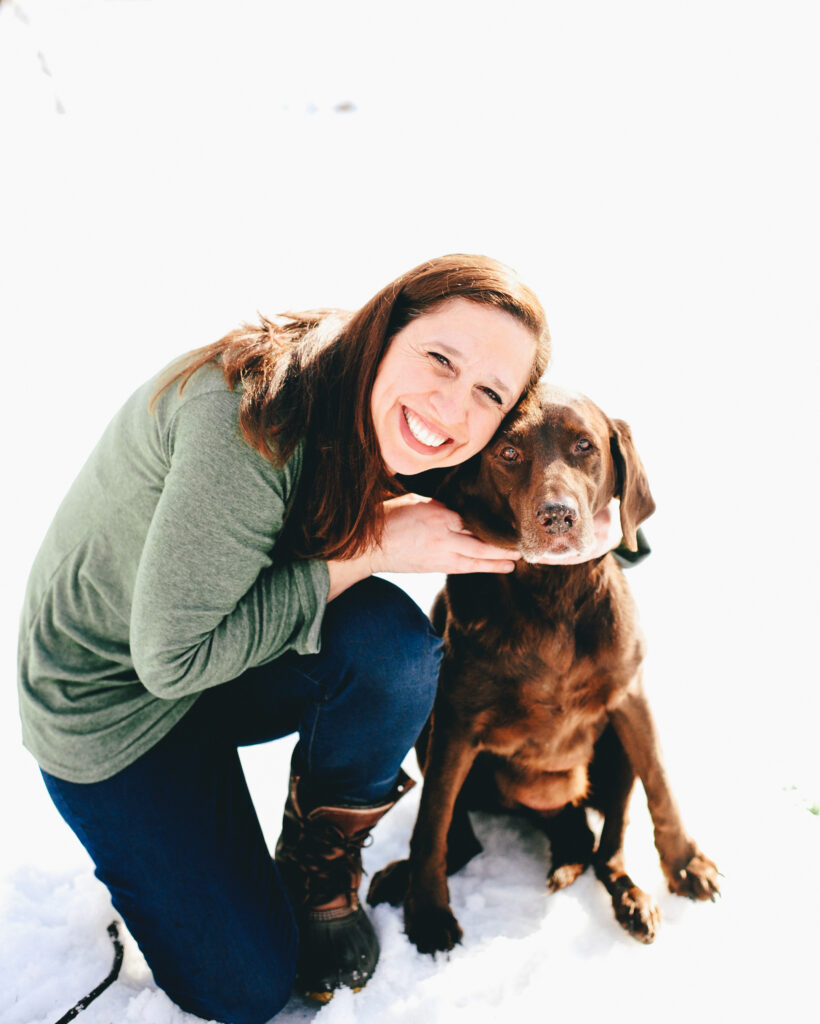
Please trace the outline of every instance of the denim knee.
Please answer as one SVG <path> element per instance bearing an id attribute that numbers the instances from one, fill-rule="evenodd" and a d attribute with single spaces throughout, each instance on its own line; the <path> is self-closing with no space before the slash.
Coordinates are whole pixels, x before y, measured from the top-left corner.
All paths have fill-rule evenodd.
<path id="1" fill-rule="evenodd" d="M 158 963 L 155 956 L 149 962 L 156 983 L 183 1010 L 222 1024 L 264 1024 L 282 1010 L 293 994 L 297 967 L 298 933 L 294 920 L 288 929 L 270 927 L 267 931 L 250 926 L 243 932 L 230 928 L 220 940 L 216 923 L 214 930 L 217 934 L 200 949 L 195 941 L 187 956 L 178 950 L 172 962 L 166 958 Z"/>
<path id="2" fill-rule="evenodd" d="M 353 673 L 362 698 L 364 690 L 374 713 L 381 712 L 419 720 L 422 726 L 431 709 L 435 694 L 441 657 L 441 640 L 432 628 L 429 619 L 407 593 L 392 583 L 377 577 L 371 577 L 349 589 L 328 606 L 322 645 L 334 650 L 337 664 L 343 663 L 342 686 Z"/>
<path id="3" fill-rule="evenodd" d="M 296 970 L 299 934 L 292 905 L 266 845 L 247 790 L 235 750 L 227 751 L 224 745 L 202 742 L 199 727 L 188 717 L 138 761 L 105 781 L 89 784 L 68 783 L 42 772 L 52 802 L 95 862 L 95 874 L 109 890 L 114 907 L 141 950 L 157 984 L 179 1007 L 206 1019 L 233 1024 L 262 1024 L 279 1012 L 291 996 Z"/>
<path id="4" fill-rule="evenodd" d="M 170 998 L 183 1010 L 207 1020 L 219 1021 L 223 1024 L 266 1024 L 285 1007 L 292 995 L 296 971 L 295 960 L 290 971 L 284 971 L 280 965 L 266 977 L 249 979 L 249 985 L 241 978 L 231 978 L 225 989 L 215 989 L 211 992 L 200 991 L 194 996 L 179 993 L 157 982 Z"/>
<path id="5" fill-rule="evenodd" d="M 311 775 L 323 786 L 328 798 L 364 803 L 379 801 L 391 790 L 403 760 L 416 741 L 431 710 L 435 696 L 442 643 L 419 608 L 404 591 L 383 579 L 371 578 L 347 590 L 329 605 L 323 625 L 322 652 L 301 666 L 316 687 L 316 695 L 306 704 L 300 724 L 300 752 Z"/>

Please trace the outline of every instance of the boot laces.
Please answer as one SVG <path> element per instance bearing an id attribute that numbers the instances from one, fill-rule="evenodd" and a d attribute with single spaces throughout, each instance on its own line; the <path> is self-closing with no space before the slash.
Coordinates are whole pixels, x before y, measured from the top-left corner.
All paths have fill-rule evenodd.
<path id="1" fill-rule="evenodd" d="M 320 905 L 344 893 L 352 892 L 355 878 L 362 871 L 361 850 L 372 842 L 372 836 L 366 828 L 349 836 L 332 822 L 325 820 L 300 822 L 300 831 L 294 852 L 293 864 L 305 875 L 305 901 Z"/>

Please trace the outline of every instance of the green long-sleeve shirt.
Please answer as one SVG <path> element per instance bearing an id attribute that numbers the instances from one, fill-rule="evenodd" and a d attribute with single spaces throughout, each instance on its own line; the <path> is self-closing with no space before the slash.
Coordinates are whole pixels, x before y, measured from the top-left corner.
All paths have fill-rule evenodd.
<path id="1" fill-rule="evenodd" d="M 269 661 L 287 651 L 317 652 L 330 579 L 324 561 L 273 562 L 271 553 L 302 467 L 301 446 L 283 469 L 277 468 L 242 439 L 238 424 L 239 394 L 228 390 L 220 369 L 208 365 L 196 373 L 179 396 L 176 384 L 164 390 L 151 413 L 147 409 L 159 378 L 150 381 L 133 395 L 112 421 L 57 512 L 32 568 L 22 613 L 19 648 L 19 693 L 24 743 L 47 772 L 72 782 L 95 782 L 115 774 L 153 746 L 184 715 L 204 689 L 234 679 L 246 669 Z"/>

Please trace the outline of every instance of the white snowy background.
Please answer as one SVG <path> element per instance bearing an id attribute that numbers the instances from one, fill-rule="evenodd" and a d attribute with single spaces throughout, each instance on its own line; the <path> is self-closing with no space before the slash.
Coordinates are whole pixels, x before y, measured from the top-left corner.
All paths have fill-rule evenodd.
<path id="1" fill-rule="evenodd" d="M 654 946 L 641 947 L 616 925 L 603 888 L 588 874 L 563 893 L 545 895 L 548 844 L 521 826 L 477 818 L 487 851 L 451 882 L 465 941 L 447 958 L 423 958 L 406 942 L 399 912 L 382 906 L 372 915 L 383 945 L 379 971 L 362 994 L 343 993 L 319 1011 L 294 998 L 279 1019 L 288 1024 L 452 1024 L 478 1020 L 541 1021 L 817 1020 L 819 818 L 817 556 L 819 206 L 817 8 L 812 2 L 446 2 L 200 2 L 173 0 L 0 0 L 0 338 L 3 372 L 3 544 L 0 719 L 0 1022 L 50 1024 L 107 974 L 112 957 L 106 927 L 114 914 L 87 858 L 46 798 L 34 762 L 19 746 L 14 676 L 17 615 L 29 565 L 59 500 L 113 412 L 136 386 L 176 354 L 214 339 L 255 312 L 333 304 L 353 309 L 394 276 L 430 256 L 454 251 L 485 252 L 514 265 L 544 300 L 554 338 L 553 379 L 583 391 L 632 424 L 659 506 L 647 529 L 655 553 L 630 574 L 649 642 L 647 677 L 671 774 L 689 829 L 724 872 L 722 901 L 696 906 L 665 893 L 641 790 L 636 793 L 628 842 L 630 873 L 659 900 L 664 922 Z M 120 979 L 79 1017 L 81 1024 L 194 1022 L 159 991 L 130 939 Z M 270 843 L 278 835 L 289 741 L 242 754 Z M 379 826 L 365 862 L 370 872 L 405 852 L 419 789 Z M 405 577 L 403 584 L 427 608 L 441 578 Z"/>

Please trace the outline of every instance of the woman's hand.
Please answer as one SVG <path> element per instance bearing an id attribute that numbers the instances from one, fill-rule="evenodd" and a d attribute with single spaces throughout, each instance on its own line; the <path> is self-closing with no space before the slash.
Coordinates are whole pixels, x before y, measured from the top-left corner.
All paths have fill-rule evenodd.
<path id="1" fill-rule="evenodd" d="M 437 501 L 414 494 L 410 494 L 385 502 L 385 528 L 381 545 L 372 552 L 373 572 L 435 572 L 448 573 L 511 572 L 521 555 L 516 551 L 495 546 L 480 540 L 466 530 L 459 515 Z"/>
<path id="2" fill-rule="evenodd" d="M 409 494 L 385 502 L 385 527 L 380 546 L 351 559 L 329 561 L 330 589 L 328 601 L 353 584 L 376 572 L 438 572 L 442 573 L 511 572 L 520 556 L 518 552 L 485 543 L 466 531 L 459 515 L 433 499 Z"/>

